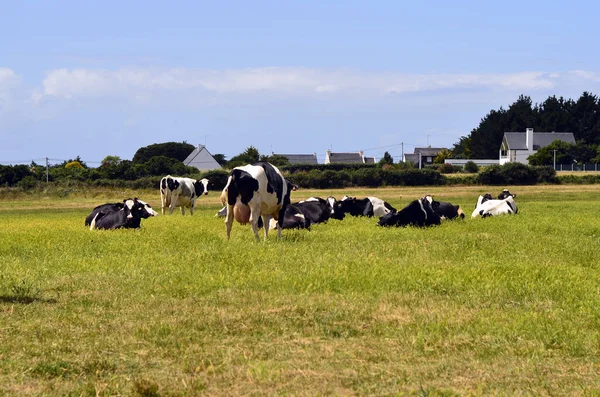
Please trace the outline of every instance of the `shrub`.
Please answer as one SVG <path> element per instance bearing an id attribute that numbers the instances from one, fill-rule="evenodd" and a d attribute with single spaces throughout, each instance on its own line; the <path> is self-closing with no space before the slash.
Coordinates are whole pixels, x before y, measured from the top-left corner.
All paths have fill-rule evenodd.
<path id="1" fill-rule="evenodd" d="M 477 175 L 476 179 L 479 184 L 490 185 L 501 185 L 506 184 L 505 178 L 499 165 L 493 165 L 486 167 L 481 171 Z"/>
<path id="2" fill-rule="evenodd" d="M 501 172 L 504 177 L 506 183 L 512 185 L 531 185 L 536 183 L 538 179 L 538 175 L 533 167 L 521 163 L 513 162 L 504 164 L 501 168 Z"/>
<path id="3" fill-rule="evenodd" d="M 455 172 L 455 168 L 452 164 L 448 163 L 444 163 L 440 165 L 439 164 L 438 170 L 440 173 L 445 174 L 451 174 Z"/>
<path id="4" fill-rule="evenodd" d="M 479 166 L 472 161 L 467 161 L 469 162 L 466 162 L 463 168 L 464 171 L 468 173 L 475 173 L 479 172 Z"/>

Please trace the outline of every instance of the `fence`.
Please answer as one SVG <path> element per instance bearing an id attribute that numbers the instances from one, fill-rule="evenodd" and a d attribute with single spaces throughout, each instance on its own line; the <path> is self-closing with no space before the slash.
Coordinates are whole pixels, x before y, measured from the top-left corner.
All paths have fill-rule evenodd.
<path id="1" fill-rule="evenodd" d="M 556 164 L 554 168 L 555 168 L 556 171 L 598 171 L 600 170 L 600 166 L 597 164 L 578 164 L 572 163 L 574 164 Z"/>

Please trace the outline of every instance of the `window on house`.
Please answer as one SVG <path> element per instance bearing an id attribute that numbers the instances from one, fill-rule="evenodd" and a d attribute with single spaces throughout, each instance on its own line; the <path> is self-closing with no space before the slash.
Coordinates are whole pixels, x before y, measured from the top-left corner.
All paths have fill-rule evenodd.
<path id="1" fill-rule="evenodd" d="M 432 162 L 432 158 L 433 157 L 429 156 L 426 158 L 426 162 L 431 163 Z"/>
<path id="2" fill-rule="evenodd" d="M 501 152 L 501 157 L 507 157 L 507 151 L 506 149 L 502 149 Z"/>

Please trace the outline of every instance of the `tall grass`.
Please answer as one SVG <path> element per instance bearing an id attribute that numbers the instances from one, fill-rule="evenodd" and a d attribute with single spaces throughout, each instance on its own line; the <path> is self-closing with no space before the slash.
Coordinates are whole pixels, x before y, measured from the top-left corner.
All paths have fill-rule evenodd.
<path id="1" fill-rule="evenodd" d="M 226 242 L 223 219 L 213 217 L 220 207 L 217 192 L 202 199 L 194 216 L 176 214 L 144 220 L 141 230 L 91 231 L 82 225 L 86 214 L 106 197 L 86 193 L 76 198 L 0 200 L 0 395 L 216 395 L 281 394 L 303 395 L 392 394 L 439 395 L 591 395 L 600 393 L 600 271 L 599 267 L 600 221 L 594 210 L 600 187 L 588 186 L 517 187 L 519 215 L 449 222 L 433 228 L 379 229 L 374 219 L 354 218 L 314 226 L 311 231 L 287 230 L 281 242 L 273 232 L 267 241 L 257 243 L 248 227 L 234 225 L 231 240 Z M 463 206 L 469 215 L 479 193 L 499 188 L 476 187 L 454 188 L 422 188 L 295 192 L 298 199 L 315 195 L 377 195 L 398 208 L 427 193 Z M 131 192 L 141 198 L 158 207 L 158 194 L 153 192 Z"/>

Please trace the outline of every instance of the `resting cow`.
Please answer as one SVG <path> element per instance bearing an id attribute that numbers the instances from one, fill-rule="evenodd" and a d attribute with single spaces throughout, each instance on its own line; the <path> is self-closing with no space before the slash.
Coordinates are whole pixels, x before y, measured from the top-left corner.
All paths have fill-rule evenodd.
<path id="1" fill-rule="evenodd" d="M 90 223 L 90 230 L 99 229 L 137 228 L 139 228 L 141 224 L 141 219 L 144 219 L 154 215 L 146 210 L 146 204 L 136 198 L 132 200 L 130 198 L 124 202 L 123 208 L 115 211 L 113 207 L 108 206 L 103 210 L 97 211 Z"/>
<path id="2" fill-rule="evenodd" d="M 439 225 L 441 222 L 441 217 L 437 214 L 434 211 L 431 204 L 432 200 L 430 196 L 427 196 L 413 201 L 399 211 L 395 212 L 390 212 L 380 218 L 379 222 L 376 224 L 379 226 L 394 226 L 398 227 L 413 226 L 417 226 L 421 227 L 435 225 Z"/>
<path id="3" fill-rule="evenodd" d="M 189 178 L 173 177 L 169 175 L 162 178 L 160 182 L 161 208 L 163 216 L 165 212 L 165 208 L 169 208 L 169 213 L 172 214 L 175 207 L 179 207 L 183 216 L 185 213 L 185 208 L 189 208 L 191 216 L 193 215 L 197 198 L 203 194 L 208 195 L 208 179 L 204 178 L 199 180 Z"/>
<path id="4" fill-rule="evenodd" d="M 383 200 L 375 197 L 369 197 L 362 199 L 358 199 L 355 197 L 344 196 L 339 202 L 341 212 L 349 214 L 353 216 L 381 217 L 391 212 L 396 212 L 396 209 Z"/>
<path id="5" fill-rule="evenodd" d="M 429 195 L 424 197 L 429 201 L 432 208 L 435 213 L 443 220 L 447 219 L 451 220 L 459 217 L 464 220 L 465 215 L 459 205 L 454 205 L 448 202 L 442 202 L 436 201 Z"/>
<path id="6" fill-rule="evenodd" d="M 270 163 L 260 162 L 250 165 L 236 167 L 232 170 L 221 196 L 222 203 L 227 205 L 226 226 L 227 238 L 229 239 L 234 218 L 241 224 L 250 223 L 253 233 L 258 241 L 258 220 L 261 216 L 264 225 L 269 225 L 270 216 L 277 220 L 278 238 L 281 239 L 281 232 L 286 206 L 290 204 L 290 195 L 293 185 L 283 177 L 280 171 Z M 264 237 L 267 238 L 269 227 L 264 227 Z"/>
<path id="7" fill-rule="evenodd" d="M 123 202 L 112 203 L 108 203 L 100 205 L 96 207 L 92 210 L 91 214 L 86 217 L 84 224 L 85 226 L 89 226 L 96 215 L 100 212 L 104 212 L 105 214 L 111 212 L 115 212 L 120 210 L 124 208 L 125 203 L 134 201 L 131 199 L 124 199 Z M 138 199 L 138 202 L 143 204 L 147 212 L 152 216 L 157 216 L 158 214 L 151 206 L 151 205 L 143 201 Z"/>
<path id="8" fill-rule="evenodd" d="M 488 193 L 487 195 L 479 196 L 476 207 L 472 214 L 472 218 L 481 217 L 493 216 L 507 214 L 514 214 L 518 213 L 518 209 L 513 197 L 515 196 L 509 193 L 504 199 L 488 199 L 492 196 Z"/>

